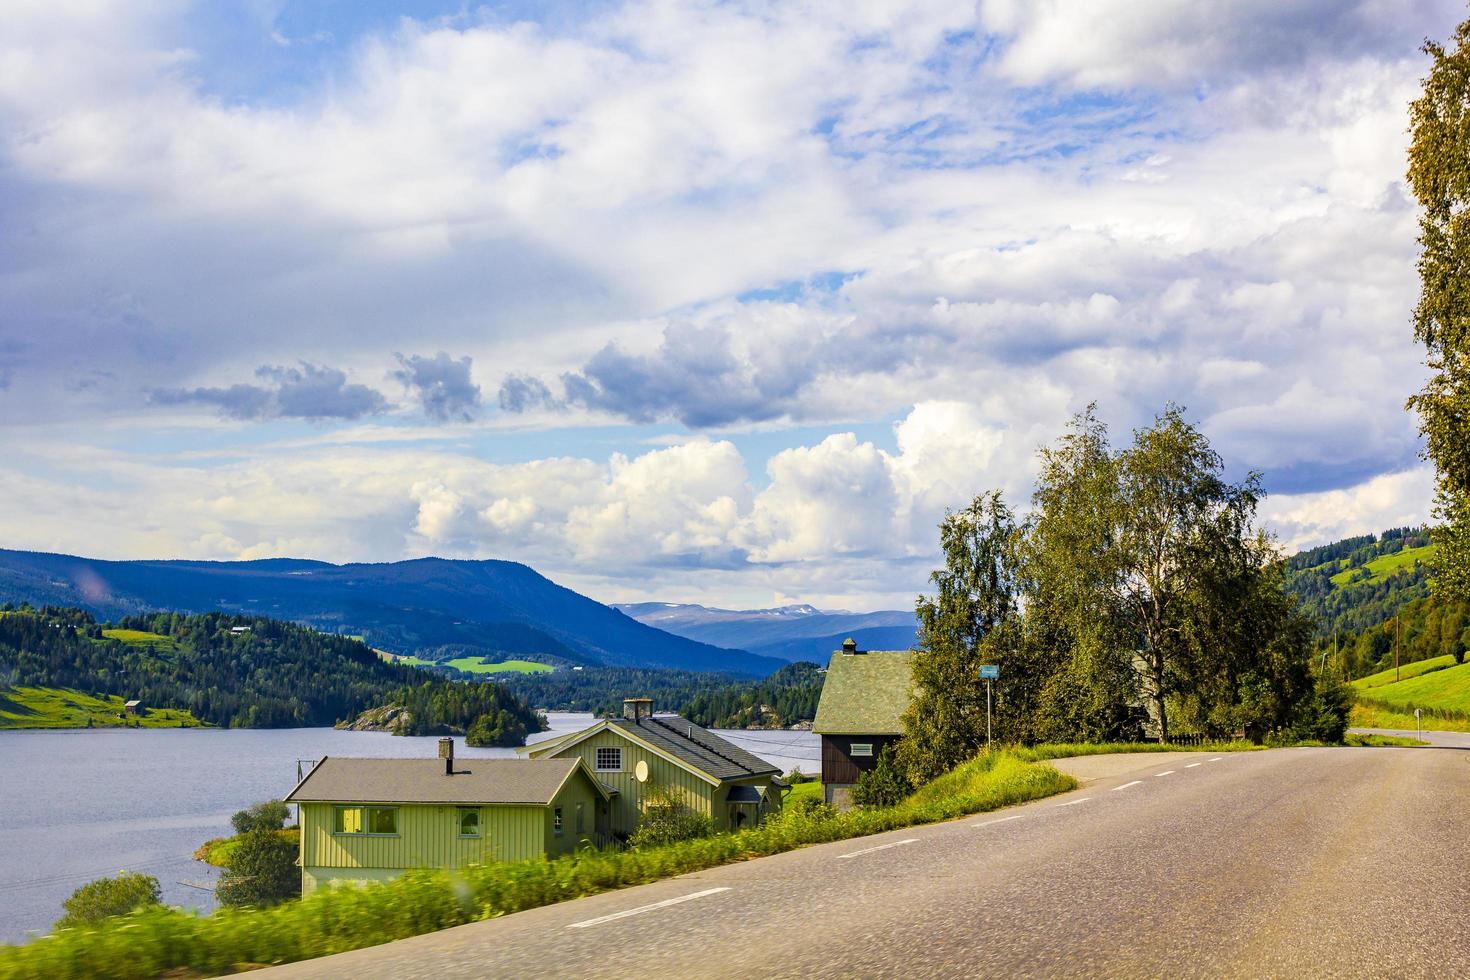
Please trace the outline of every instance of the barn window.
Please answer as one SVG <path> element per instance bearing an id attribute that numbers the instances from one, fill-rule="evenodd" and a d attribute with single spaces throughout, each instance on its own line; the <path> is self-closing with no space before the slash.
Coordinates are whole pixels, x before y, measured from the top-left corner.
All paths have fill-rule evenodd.
<path id="1" fill-rule="evenodd" d="M 553 811 L 553 831 L 555 835 L 561 835 L 563 831 L 563 807 L 555 807 Z"/>
<path id="2" fill-rule="evenodd" d="M 596 749 L 595 762 L 595 770 L 601 772 L 622 772 L 622 749 L 618 747 L 600 747 Z"/>
<path id="3" fill-rule="evenodd" d="M 871 757 L 873 754 L 873 743 L 851 743 L 850 750 L 850 754 L 854 757 Z"/>
<path id="4" fill-rule="evenodd" d="M 460 808 L 459 813 L 459 836 L 464 837 L 478 838 L 480 834 L 480 811 L 476 808 Z"/>

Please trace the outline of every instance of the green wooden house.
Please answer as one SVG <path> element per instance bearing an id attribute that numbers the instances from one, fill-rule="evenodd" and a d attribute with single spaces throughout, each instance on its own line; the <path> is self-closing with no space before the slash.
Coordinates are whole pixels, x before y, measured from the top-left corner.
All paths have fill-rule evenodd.
<path id="1" fill-rule="evenodd" d="M 471 864 L 560 855 L 586 843 L 605 843 L 616 791 L 595 776 L 578 756 L 544 759 L 453 759 L 453 740 L 441 739 L 438 759 L 324 758 L 285 799 L 299 805 L 301 829 L 300 856 L 304 894 L 329 883 L 387 880 L 411 868 L 451 869 Z"/>
<path id="2" fill-rule="evenodd" d="M 903 732 L 902 717 L 913 698 L 912 650 L 886 651 L 863 651 L 849 638 L 830 660 L 812 730 L 821 736 L 822 778 L 826 802 L 844 808 L 851 805 L 850 795 L 862 773 L 872 769 L 882 748 L 898 740 Z"/>
<path id="3" fill-rule="evenodd" d="M 625 699 L 623 717 L 602 720 L 582 731 L 520 749 L 533 760 L 582 760 L 599 780 L 618 791 L 611 804 L 610 829 L 616 834 L 630 834 L 637 826 L 645 796 L 652 786 L 665 788 L 694 809 L 711 817 L 717 829 L 728 830 L 758 824 L 769 814 L 779 810 L 787 785 L 779 779 L 779 769 L 729 741 L 675 715 L 654 715 L 651 698 Z"/>

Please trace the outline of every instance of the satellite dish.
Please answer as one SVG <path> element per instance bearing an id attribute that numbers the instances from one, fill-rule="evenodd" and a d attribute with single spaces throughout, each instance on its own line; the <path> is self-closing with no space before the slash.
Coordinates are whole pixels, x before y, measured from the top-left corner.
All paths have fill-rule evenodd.
<path id="1" fill-rule="evenodd" d="M 644 760 L 639 760 L 636 764 L 634 774 L 638 782 L 643 783 L 648 780 L 649 772 L 648 763 Z"/>

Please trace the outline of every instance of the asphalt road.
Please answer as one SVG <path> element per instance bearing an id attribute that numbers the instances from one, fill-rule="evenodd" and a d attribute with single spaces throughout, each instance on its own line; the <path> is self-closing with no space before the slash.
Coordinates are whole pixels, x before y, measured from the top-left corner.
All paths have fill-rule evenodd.
<path id="1" fill-rule="evenodd" d="M 497 977 L 968 977 L 972 976 L 1241 977 L 1470 977 L 1470 854 L 1463 839 L 1470 807 L 1470 752 L 1453 736 L 1444 748 L 1392 749 L 1322 748 L 1214 755 L 1187 753 L 1072 762 L 1085 784 L 1075 792 L 998 813 L 806 849 L 261 973 L 262 977 L 422 978 Z"/>

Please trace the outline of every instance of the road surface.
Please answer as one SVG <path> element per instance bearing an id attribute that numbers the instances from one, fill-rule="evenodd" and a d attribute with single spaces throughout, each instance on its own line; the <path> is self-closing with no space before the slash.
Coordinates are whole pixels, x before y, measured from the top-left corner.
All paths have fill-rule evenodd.
<path id="1" fill-rule="evenodd" d="M 263 972 L 261 978 L 683 977 L 922 977 L 1079 975 L 1117 977 L 1465 977 L 1470 975 L 1470 859 L 1464 836 L 1470 807 L 1470 749 L 1296 749 L 1230 754 L 1177 753 L 1070 762 L 1085 784 L 1073 793 L 996 813 L 796 851 Z"/>

